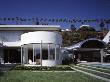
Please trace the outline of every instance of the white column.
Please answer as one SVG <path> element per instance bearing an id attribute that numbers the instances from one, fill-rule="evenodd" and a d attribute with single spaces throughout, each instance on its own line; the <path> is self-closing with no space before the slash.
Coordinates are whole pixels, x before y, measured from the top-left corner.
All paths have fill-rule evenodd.
<path id="1" fill-rule="evenodd" d="M 56 47 L 56 43 L 55 45 L 55 60 L 57 60 L 57 56 Z"/>
<path id="2" fill-rule="evenodd" d="M 103 56 L 104 52 L 102 48 L 100 51 L 101 57 L 101 63 L 103 63 Z"/>
<path id="3" fill-rule="evenodd" d="M 62 61 L 61 49 L 61 45 L 59 43 L 59 60 Z"/>
<path id="4" fill-rule="evenodd" d="M 23 47 L 23 64 L 27 63 L 26 62 L 26 57 L 25 59 L 26 51 L 25 47 Z"/>
<path id="5" fill-rule="evenodd" d="M 28 46 L 27 48 L 28 44 L 25 49 L 25 63 L 28 64 Z"/>
<path id="6" fill-rule="evenodd" d="M 28 50 L 27 46 L 28 45 L 24 46 L 22 50 L 23 50 L 23 54 L 22 52 L 23 56 L 22 54 L 23 59 L 23 63 L 26 64 L 28 63 Z"/>
<path id="7" fill-rule="evenodd" d="M 40 59 L 41 61 L 40 62 L 42 67 L 42 41 L 41 39 L 40 48 Z"/>
<path id="8" fill-rule="evenodd" d="M 34 63 L 34 43 L 33 45 L 33 65 Z"/>
<path id="9" fill-rule="evenodd" d="M 60 45 L 57 45 L 56 49 L 57 59 L 58 61 L 60 58 Z"/>
<path id="10" fill-rule="evenodd" d="M 22 47 L 21 45 L 21 64 L 23 64 L 23 54 L 22 51 L 23 53 Z"/>
<path id="11" fill-rule="evenodd" d="M 48 44 L 48 61 L 50 58 L 50 44 Z"/>

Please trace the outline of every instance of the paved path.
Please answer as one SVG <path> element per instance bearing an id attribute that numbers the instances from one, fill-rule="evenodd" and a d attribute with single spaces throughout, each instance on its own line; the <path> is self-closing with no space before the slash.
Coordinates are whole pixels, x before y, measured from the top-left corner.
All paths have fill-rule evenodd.
<path id="1" fill-rule="evenodd" d="M 11 69 L 17 65 L 15 64 L 0 64 L 0 71 L 7 71 Z"/>
<path id="2" fill-rule="evenodd" d="M 87 68 L 76 66 L 74 67 L 76 67 L 84 69 L 91 71 L 92 71 L 104 74 L 109 75 L 110 75 L 109 73 L 102 72 L 100 71 L 94 70 Z"/>
<path id="3" fill-rule="evenodd" d="M 68 72 L 72 73 L 73 72 L 77 72 L 75 71 L 31 71 L 34 72 Z"/>
<path id="4" fill-rule="evenodd" d="M 70 68 L 76 71 L 80 72 L 93 77 L 99 79 L 103 80 L 107 82 L 110 82 L 110 79 L 105 78 L 100 76 L 98 76 L 94 74 L 89 73 L 78 69 L 72 67 Z"/>
<path id="5" fill-rule="evenodd" d="M 99 69 L 103 70 L 110 71 L 109 69 L 101 68 L 93 66 L 86 65 L 80 64 L 78 65 L 89 67 Z"/>

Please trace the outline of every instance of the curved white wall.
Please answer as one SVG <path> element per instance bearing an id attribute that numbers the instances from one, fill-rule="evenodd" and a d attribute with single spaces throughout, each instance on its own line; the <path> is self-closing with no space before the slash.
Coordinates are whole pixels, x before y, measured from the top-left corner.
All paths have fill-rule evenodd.
<path id="1" fill-rule="evenodd" d="M 60 46 L 62 42 L 62 38 L 61 35 L 57 32 L 42 31 L 34 31 L 36 32 L 32 32 L 26 33 L 21 35 L 21 45 L 33 43 L 36 43 L 34 44 L 38 43 L 38 46 L 41 42 L 42 40 L 42 43 L 46 43 L 44 46 L 43 44 L 42 50 L 44 48 L 46 48 L 48 49 L 48 45 L 45 45 L 47 44 L 49 43 L 56 44 L 56 46 L 54 45 L 50 45 L 51 47 L 50 48 L 60 47 L 59 44 Z M 42 60 L 42 66 L 54 66 L 60 64 L 61 64 L 61 60 L 57 59 L 58 60 Z M 39 47 L 35 45 L 34 47 L 37 49 L 38 47 L 39 49 Z M 32 47 L 33 46 L 29 45 L 28 48 Z"/>
<path id="2" fill-rule="evenodd" d="M 21 35 L 21 45 L 25 44 L 34 43 L 41 43 L 42 40 L 42 43 L 48 43 L 61 44 L 62 42 L 62 40 L 61 35 L 56 32 L 40 31 L 35 31 L 37 32 L 32 32 L 26 33 Z"/>

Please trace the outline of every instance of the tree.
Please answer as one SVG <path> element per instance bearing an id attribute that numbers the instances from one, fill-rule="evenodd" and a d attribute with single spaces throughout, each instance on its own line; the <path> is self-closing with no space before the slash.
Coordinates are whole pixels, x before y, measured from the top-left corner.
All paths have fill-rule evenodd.
<path id="1" fill-rule="evenodd" d="M 92 27 L 88 25 L 82 25 L 78 30 L 78 31 L 81 35 L 81 39 L 83 40 L 88 38 L 92 38 L 96 37 L 96 32 L 95 28 Z"/>
<path id="2" fill-rule="evenodd" d="M 110 42 L 107 43 L 107 48 L 110 49 Z"/>
<path id="3" fill-rule="evenodd" d="M 95 28 L 91 27 L 89 27 L 89 31 L 96 31 Z"/>
<path id="4" fill-rule="evenodd" d="M 109 20 L 105 21 L 105 23 L 108 31 L 108 25 L 110 22 L 110 20 Z"/>
<path id="5" fill-rule="evenodd" d="M 72 24 L 70 28 L 72 32 L 73 31 L 76 31 L 76 28 L 74 24 Z"/>
<path id="6" fill-rule="evenodd" d="M 8 18 L 4 18 L 4 21 L 8 20 L 6 19 Z"/>
<path id="7" fill-rule="evenodd" d="M 62 34 L 62 40 L 63 38 L 62 44 L 63 42 L 62 46 L 69 46 L 75 44 L 75 43 L 80 41 L 80 33 L 76 32 L 68 31 L 64 31 L 60 34 Z"/>
<path id="8" fill-rule="evenodd" d="M 99 26 L 100 26 L 101 31 L 103 31 L 103 30 L 105 26 L 104 22 L 101 22 Z"/>
<path id="9" fill-rule="evenodd" d="M 95 28 L 92 27 L 88 25 L 83 25 L 77 30 L 80 31 L 96 31 Z"/>
<path id="10" fill-rule="evenodd" d="M 39 25 L 39 22 L 36 22 L 36 25 Z"/>

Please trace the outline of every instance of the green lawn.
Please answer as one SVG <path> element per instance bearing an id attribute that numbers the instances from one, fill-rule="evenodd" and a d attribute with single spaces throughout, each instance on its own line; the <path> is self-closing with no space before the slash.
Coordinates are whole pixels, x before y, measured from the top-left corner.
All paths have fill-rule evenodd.
<path id="1" fill-rule="evenodd" d="M 86 75 L 78 72 L 36 72 L 30 71 L 16 70 L 11 70 L 13 71 L 3 72 L 5 73 L 0 73 L 0 82 L 105 82 L 101 80 L 99 80 L 97 79 Z"/>

